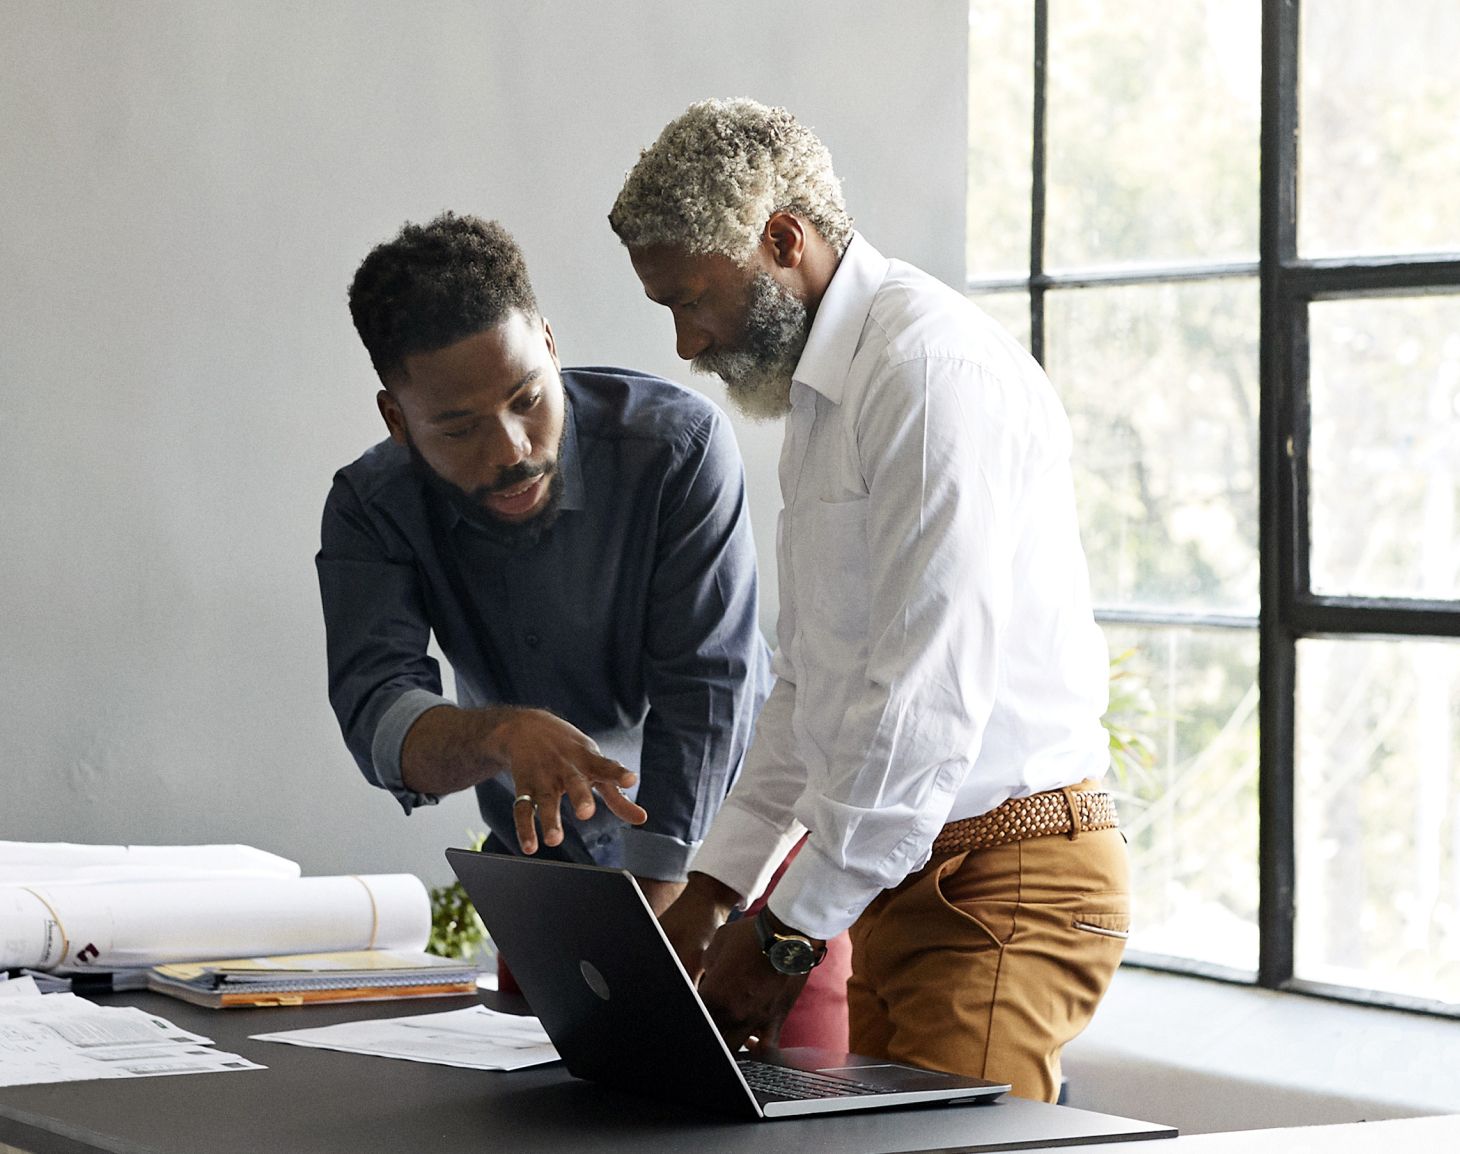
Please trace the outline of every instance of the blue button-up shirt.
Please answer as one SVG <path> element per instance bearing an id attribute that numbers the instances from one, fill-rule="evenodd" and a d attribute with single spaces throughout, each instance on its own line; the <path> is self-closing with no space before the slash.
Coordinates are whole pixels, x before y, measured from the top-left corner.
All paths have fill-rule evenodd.
<path id="1" fill-rule="evenodd" d="M 406 731 L 424 711 L 445 703 L 439 667 L 426 651 L 433 632 L 455 675 L 458 705 L 526 705 L 550 710 L 596 739 L 603 751 L 641 774 L 636 798 L 650 816 L 642 827 L 627 827 L 603 806 L 585 823 L 564 806 L 564 857 L 625 867 L 642 876 L 678 881 L 737 774 L 770 680 L 767 650 L 758 629 L 755 559 L 740 459 L 727 420 L 705 397 L 666 380 L 618 369 L 586 368 L 563 371 L 568 413 L 558 459 L 564 483 L 560 516 L 533 546 L 513 552 L 475 528 L 422 482 L 404 447 L 386 440 L 337 473 L 325 507 L 317 565 L 327 631 L 330 696 L 348 746 L 368 781 L 394 793 L 406 811 L 438 800 L 403 785 L 399 758 Z M 497 839 L 515 848 L 511 778 L 502 774 L 476 786 L 481 813 Z"/>

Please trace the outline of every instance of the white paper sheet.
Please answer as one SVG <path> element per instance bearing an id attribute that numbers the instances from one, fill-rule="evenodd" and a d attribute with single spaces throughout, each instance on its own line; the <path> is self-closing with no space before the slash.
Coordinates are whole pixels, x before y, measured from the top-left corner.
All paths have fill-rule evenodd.
<path id="1" fill-rule="evenodd" d="M 423 950 L 430 931 L 430 900 L 423 883 L 408 874 L 300 878 L 268 877 L 0 886 L 0 968 L 60 969 L 72 972 L 127 969 L 165 962 L 375 948 Z"/>
<path id="2" fill-rule="evenodd" d="M 102 1007 L 70 994 L 39 995 L 30 979 L 17 979 L 0 985 L 0 1086 L 259 1069 L 265 1068 L 242 1057 L 213 1049 L 209 1039 L 179 1028 L 164 1019 L 131 1007 Z"/>
<path id="3" fill-rule="evenodd" d="M 299 877 L 301 872 L 297 862 L 245 845 L 142 846 L 0 841 L 0 884 L 36 885 L 61 882 L 99 882 L 222 877 Z"/>
<path id="4" fill-rule="evenodd" d="M 482 1005 L 465 1009 L 410 1017 L 351 1022 L 333 1026 L 254 1035 L 252 1039 L 482 1070 L 513 1070 L 557 1060 L 557 1054 L 537 1018 L 499 1013 Z"/>

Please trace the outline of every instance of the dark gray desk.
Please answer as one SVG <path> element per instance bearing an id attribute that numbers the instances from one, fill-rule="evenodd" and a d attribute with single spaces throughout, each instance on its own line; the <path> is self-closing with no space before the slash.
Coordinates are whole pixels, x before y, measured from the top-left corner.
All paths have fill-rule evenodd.
<path id="1" fill-rule="evenodd" d="M 652 1099 L 623 1095 L 570 1078 L 560 1064 L 507 1073 L 475 1071 L 249 1040 L 247 1035 L 373 1017 L 390 1017 L 460 1008 L 475 999 L 461 998 L 279 1009 L 209 1011 L 157 995 L 133 994 L 96 998 L 101 1003 L 138 1005 L 269 1068 L 257 1071 L 0 1088 L 0 1142 L 36 1154 L 371 1154 L 389 1151 L 488 1154 L 578 1151 L 764 1154 L 773 1134 L 775 1148 L 853 1154 L 1003 1150 L 1173 1136 L 1168 1127 L 1016 1099 L 983 1106 L 937 1107 L 758 1123 L 727 1120 Z M 484 993 L 481 1000 L 507 1010 L 521 1006 Z"/>

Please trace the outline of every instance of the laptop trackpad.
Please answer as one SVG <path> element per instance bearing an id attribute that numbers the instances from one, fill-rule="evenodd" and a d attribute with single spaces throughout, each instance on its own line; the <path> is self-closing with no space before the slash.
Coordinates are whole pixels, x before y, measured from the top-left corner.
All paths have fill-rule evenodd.
<path id="1" fill-rule="evenodd" d="M 888 1091 L 915 1090 L 947 1087 L 947 1076 L 926 1070 L 893 1063 L 872 1064 L 849 1066 L 817 1066 L 817 1072 L 831 1076 L 847 1078 L 876 1085 Z"/>
<path id="2" fill-rule="evenodd" d="M 945 1089 L 963 1083 L 971 1089 L 990 1085 L 987 1081 L 942 1073 L 881 1059 L 804 1047 L 775 1050 L 775 1060 L 784 1065 L 874 1085 L 889 1092 Z"/>

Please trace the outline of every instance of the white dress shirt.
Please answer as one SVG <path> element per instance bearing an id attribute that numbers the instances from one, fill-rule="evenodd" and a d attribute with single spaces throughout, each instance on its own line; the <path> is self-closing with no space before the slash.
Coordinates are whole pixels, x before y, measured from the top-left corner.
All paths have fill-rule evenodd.
<path id="1" fill-rule="evenodd" d="M 812 834 L 769 903 L 784 923 L 817 937 L 828 938 L 848 927 L 875 896 L 927 862 L 932 841 L 945 822 L 984 813 L 1008 799 L 1103 776 L 1109 760 L 1102 720 L 1108 693 L 1108 651 L 1093 617 L 1073 498 L 1068 420 L 1044 372 L 1010 335 L 958 293 L 907 263 L 887 260 L 860 236 L 854 236 L 820 304 L 794 378 L 779 471 L 783 501 L 777 549 L 781 601 L 775 687 L 760 716 L 745 768 L 692 864 L 750 898 L 762 892 L 774 867 L 807 828 Z"/>

